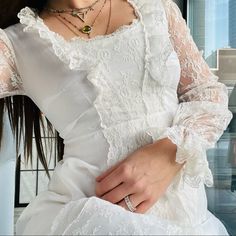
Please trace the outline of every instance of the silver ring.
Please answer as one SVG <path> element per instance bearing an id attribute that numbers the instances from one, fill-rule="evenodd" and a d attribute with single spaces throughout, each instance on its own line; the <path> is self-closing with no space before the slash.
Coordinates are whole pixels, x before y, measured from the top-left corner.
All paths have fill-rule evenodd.
<path id="1" fill-rule="evenodd" d="M 137 208 L 135 206 L 134 208 L 130 200 L 129 195 L 127 195 L 124 199 L 127 206 L 130 211 L 134 212 Z"/>

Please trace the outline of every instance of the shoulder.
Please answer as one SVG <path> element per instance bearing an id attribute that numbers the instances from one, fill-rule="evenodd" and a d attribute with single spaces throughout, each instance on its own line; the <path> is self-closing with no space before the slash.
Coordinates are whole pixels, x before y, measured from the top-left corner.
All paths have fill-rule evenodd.
<path id="1" fill-rule="evenodd" d="M 162 4 L 166 7 L 172 5 L 170 4 L 176 3 L 172 0 L 161 0 Z"/>
<path id="2" fill-rule="evenodd" d="M 3 35 L 9 39 L 14 38 L 19 38 L 20 36 L 23 32 L 23 28 L 22 24 L 18 23 L 14 24 L 8 27 L 3 29 L 1 27 L 0 30 L 0 34 Z"/>
<path id="3" fill-rule="evenodd" d="M 13 53 L 14 51 L 13 47 L 14 43 L 14 39 L 20 38 L 19 37 L 19 35 L 21 31 L 21 24 L 19 23 L 12 25 L 6 28 L 0 28 L 0 40 L 1 46 L 5 46 L 6 47 Z"/>
<path id="4" fill-rule="evenodd" d="M 10 26 L 6 28 L 0 28 L 0 60 L 6 64 L 9 64 L 13 71 L 18 74 L 19 56 L 18 58 L 20 48 L 19 50 L 22 41 L 18 39 L 22 37 L 20 35 L 22 31 L 21 24 L 19 23 Z"/>
<path id="5" fill-rule="evenodd" d="M 173 12 L 177 13 L 175 12 L 179 13 L 180 11 L 179 7 L 176 2 L 177 1 L 171 0 L 161 0 L 162 4 L 165 9 L 165 11 L 168 13 Z"/>
<path id="6" fill-rule="evenodd" d="M 16 58 L 17 52 L 21 46 L 23 46 L 25 43 L 24 34 L 22 26 L 20 23 L 16 23 L 6 28 L 0 28 L 0 42 L 2 51 L 4 48 L 6 52 L 6 49 L 12 56 L 16 62 Z"/>
<path id="7" fill-rule="evenodd" d="M 175 2 L 177 1 L 171 0 L 161 0 L 163 7 L 165 11 L 166 16 L 170 25 L 174 23 L 179 22 L 183 20 L 182 13 L 177 3 Z"/>
<path id="8" fill-rule="evenodd" d="M 7 49 L 12 52 L 13 51 L 12 44 L 8 36 L 7 32 L 7 28 L 3 29 L 4 28 L 0 28 L 0 46 L 1 52 L 6 50 Z"/>

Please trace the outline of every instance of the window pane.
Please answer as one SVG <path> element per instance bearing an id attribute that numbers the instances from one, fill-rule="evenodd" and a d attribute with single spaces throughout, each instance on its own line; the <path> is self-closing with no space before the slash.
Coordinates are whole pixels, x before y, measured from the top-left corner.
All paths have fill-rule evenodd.
<path id="1" fill-rule="evenodd" d="M 42 191 L 46 190 L 49 180 L 40 161 L 38 160 L 37 155 L 36 145 L 35 138 L 33 138 L 32 142 L 33 146 L 32 155 L 33 153 L 32 160 L 32 168 L 29 161 L 27 166 L 24 160 L 25 154 L 23 151 L 21 158 L 20 159 L 20 168 L 18 171 L 20 172 L 18 182 L 20 186 L 19 191 L 19 203 L 18 200 L 18 196 L 17 199 L 17 204 L 28 204 L 30 201 L 32 199 L 38 194 Z M 56 164 L 56 156 L 54 148 L 54 145 L 52 145 L 52 153 L 50 153 L 51 149 L 51 145 L 48 144 L 48 138 L 43 136 L 42 141 L 43 149 L 45 150 L 45 154 L 48 165 L 50 171 L 49 172 L 51 177 Z M 55 142 L 54 138 L 50 139 L 51 142 Z"/>
<path id="2" fill-rule="evenodd" d="M 217 50 L 225 48 L 236 48 L 236 23 L 235 25 L 236 17 L 236 1 L 234 0 L 188 0 L 188 23 L 192 34 L 194 39 L 200 50 L 202 50 L 205 58 L 207 62 L 211 68 L 218 68 Z"/>
<path id="3" fill-rule="evenodd" d="M 20 175 L 20 193 L 19 202 L 20 204 L 25 203 L 29 203 L 31 199 L 33 199 L 36 195 L 36 174 L 38 174 L 34 171 L 22 171 Z"/>
<path id="4" fill-rule="evenodd" d="M 193 38 L 213 72 L 218 76 L 220 81 L 226 84 L 229 91 L 229 107 L 234 116 L 227 129 L 217 143 L 216 148 L 208 150 L 207 154 L 209 165 L 213 173 L 214 179 L 214 188 L 206 188 L 208 200 L 208 209 L 212 212 L 225 224 L 230 235 L 236 235 L 236 162 L 236 88 L 235 84 L 236 80 L 236 15 L 236 0 L 188 0 L 187 19 Z"/>
<path id="5" fill-rule="evenodd" d="M 39 171 L 38 174 L 38 191 L 39 193 L 43 191 L 47 190 L 47 186 L 49 182 L 49 180 L 47 176 L 45 171 Z M 54 171 L 49 171 L 49 172 L 52 177 L 53 172 Z"/>

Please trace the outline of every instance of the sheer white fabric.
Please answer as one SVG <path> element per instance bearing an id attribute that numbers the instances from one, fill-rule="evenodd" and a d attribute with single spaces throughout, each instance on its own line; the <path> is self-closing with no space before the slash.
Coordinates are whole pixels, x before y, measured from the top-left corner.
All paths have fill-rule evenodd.
<path id="1" fill-rule="evenodd" d="M 232 112 L 228 110 L 228 91 L 226 85 L 218 81 L 218 77 L 213 74 L 198 49 L 183 18 L 179 8 L 172 0 L 163 0 L 168 19 L 170 36 L 173 46 L 179 57 L 181 68 L 181 75 L 178 87 L 178 98 L 180 103 L 175 115 L 172 126 L 167 128 L 166 130 L 159 138 L 169 137 L 178 147 L 176 157 L 176 161 L 180 163 L 186 162 L 185 169 L 185 175 L 186 179 L 190 184 L 198 186 L 199 182 L 203 180 L 207 186 L 212 186 L 213 182 L 211 173 L 207 167 L 207 162 L 205 154 L 207 149 L 214 148 L 216 143 L 224 132 L 232 118 Z"/>
<path id="2" fill-rule="evenodd" d="M 16 67 L 14 51 L 12 47 L 11 43 L 5 33 L 4 30 L 0 29 L 0 98 L 4 98 L 4 97 L 16 95 L 18 94 L 23 95 L 25 94 L 24 90 L 22 86 L 22 82 L 18 72 L 17 71 Z"/>
<path id="3" fill-rule="evenodd" d="M 198 234 L 227 235 L 227 231 L 221 222 L 207 210 L 207 202 L 204 184 L 213 185 L 212 176 L 206 157 L 206 149 L 213 146 L 233 116 L 227 107 L 227 90 L 225 85 L 217 81 L 210 71 L 197 49 L 177 6 L 170 0 L 129 0 L 137 14 L 131 25 L 122 26 L 113 33 L 105 36 L 100 35 L 88 41 L 78 37 L 67 41 L 60 35 L 51 31 L 33 9 L 26 7 L 19 12 L 20 23 L 4 30 L 14 46 L 18 59 L 17 67 L 27 93 L 58 131 L 65 144 L 63 160 L 57 164 L 47 189 L 31 201 L 18 220 L 16 226 L 16 234 L 75 235 L 123 235 L 169 235 L 189 235 Z M 95 197 L 95 177 L 114 164 L 145 144 L 151 143 L 168 136 L 177 146 L 176 162 L 186 161 L 186 165 L 178 174 L 162 197 L 144 214 L 132 213 L 118 206 Z"/>

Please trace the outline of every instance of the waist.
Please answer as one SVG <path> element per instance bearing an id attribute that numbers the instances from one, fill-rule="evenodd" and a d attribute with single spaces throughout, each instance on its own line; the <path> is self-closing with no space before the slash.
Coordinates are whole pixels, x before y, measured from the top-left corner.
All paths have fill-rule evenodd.
<path id="1" fill-rule="evenodd" d="M 81 135 L 74 126 L 73 133 L 74 135 L 64 140 L 64 158 L 71 157 L 76 157 L 89 163 L 97 166 L 102 169 L 106 167 L 106 161 L 109 151 L 111 145 L 112 139 L 114 140 L 113 145 L 115 145 L 117 149 L 124 149 L 124 145 L 128 145 L 127 141 L 131 143 L 134 140 L 138 141 L 138 145 L 141 146 L 146 144 L 152 142 L 152 137 L 158 137 L 162 132 L 165 128 L 170 126 L 173 119 L 173 115 L 169 112 L 165 111 L 143 116 L 137 119 L 128 120 L 117 124 L 108 128 L 99 127 L 95 130 Z M 124 142 L 125 139 L 127 142 Z"/>

